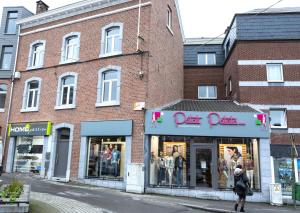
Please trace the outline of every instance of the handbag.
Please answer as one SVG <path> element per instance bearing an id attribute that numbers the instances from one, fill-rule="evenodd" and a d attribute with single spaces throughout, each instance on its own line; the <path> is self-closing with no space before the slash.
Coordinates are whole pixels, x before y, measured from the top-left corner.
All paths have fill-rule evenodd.
<path id="1" fill-rule="evenodd" d="M 248 187 L 247 194 L 245 195 L 249 196 L 253 196 L 253 192 L 250 187 L 249 189 Z"/>
<path id="2" fill-rule="evenodd" d="M 246 185 L 241 177 L 236 183 L 236 187 L 244 191 L 246 190 Z"/>

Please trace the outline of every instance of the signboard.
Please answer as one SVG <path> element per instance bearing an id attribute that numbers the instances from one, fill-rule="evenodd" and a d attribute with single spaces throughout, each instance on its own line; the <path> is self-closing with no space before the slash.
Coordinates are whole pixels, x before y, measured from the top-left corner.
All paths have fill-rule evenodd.
<path id="1" fill-rule="evenodd" d="M 37 122 L 35 123 L 25 123 L 9 124 L 8 135 L 11 136 L 47 136 L 51 135 L 52 126 L 51 122 Z"/>
<path id="2" fill-rule="evenodd" d="M 184 111 L 164 111 L 146 110 L 146 134 L 167 135 L 199 136 L 240 137 L 269 138 L 269 130 L 268 117 L 266 114 L 262 114 L 250 112 L 206 112 Z"/>

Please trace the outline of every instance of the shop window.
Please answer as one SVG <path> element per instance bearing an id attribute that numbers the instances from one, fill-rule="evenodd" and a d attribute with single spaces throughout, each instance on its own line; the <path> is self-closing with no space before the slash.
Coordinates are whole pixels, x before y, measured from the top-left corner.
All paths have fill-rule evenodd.
<path id="1" fill-rule="evenodd" d="M 16 23 L 18 15 L 18 12 L 16 11 L 10 11 L 12 12 L 8 12 L 7 17 L 7 19 L 5 31 L 6 34 L 16 34 L 17 27 Z"/>
<path id="2" fill-rule="evenodd" d="M 246 174 L 249 179 L 250 183 L 250 187 L 255 190 L 261 190 L 260 181 L 259 153 L 258 146 L 258 141 L 255 139 L 239 139 L 223 138 L 218 140 L 218 170 L 219 176 L 218 184 L 220 189 L 229 189 L 233 188 L 234 184 L 234 171 L 237 165 L 241 165 Z"/>
<path id="3" fill-rule="evenodd" d="M 102 106 L 119 105 L 120 103 L 120 68 L 111 66 L 112 67 L 105 68 L 100 70 L 98 75 L 99 79 L 98 82 L 97 101 L 96 106 Z"/>
<path id="4" fill-rule="evenodd" d="M 293 182 L 292 180 L 293 176 L 292 169 L 292 160 L 289 158 L 274 158 L 274 168 L 275 182 L 281 184 L 282 192 L 283 195 L 287 195 L 291 196 L 292 194 L 292 186 Z"/>
<path id="5" fill-rule="evenodd" d="M 44 137 L 38 136 L 35 136 L 31 137 L 18 137 L 17 140 L 15 152 L 14 162 L 14 166 L 13 168 L 14 172 L 29 173 L 33 173 L 40 174 L 42 166 L 42 155 L 43 151 Z"/>
<path id="6" fill-rule="evenodd" d="M 11 69 L 12 55 L 13 50 L 13 46 L 4 46 L 2 47 L 1 62 L 1 70 L 9 70 Z"/>
<path id="7" fill-rule="evenodd" d="M 123 29 L 123 24 L 121 23 L 112 23 L 102 28 L 101 48 L 100 58 L 101 57 L 109 56 L 113 55 L 122 54 L 122 49 Z"/>
<path id="8" fill-rule="evenodd" d="M 267 76 L 268 82 L 283 82 L 283 71 L 282 64 L 268 64 L 266 65 L 267 71 Z"/>
<path id="9" fill-rule="evenodd" d="M 109 179 L 122 180 L 124 176 L 125 164 L 125 152 L 126 148 L 125 141 L 125 137 L 121 136 L 119 137 L 90 137 L 88 147 L 87 170 L 86 175 L 91 178 L 98 178 Z"/>
<path id="10" fill-rule="evenodd" d="M 58 85 L 57 98 L 56 105 L 55 109 L 62 109 L 75 108 L 76 99 L 77 81 L 77 77 L 78 75 L 79 74 L 70 72 L 71 73 L 66 73 L 61 76 L 60 76 Z"/>
<path id="11" fill-rule="evenodd" d="M 32 111 L 38 111 L 39 106 L 39 102 L 41 83 L 41 79 L 39 78 L 31 78 L 26 81 L 25 84 L 23 96 L 23 101 L 22 108 L 21 112 Z"/>
<path id="12" fill-rule="evenodd" d="M 149 166 L 150 164 L 150 171 L 149 182 L 150 186 L 164 186 L 168 187 L 177 186 L 188 186 L 188 177 L 189 157 L 187 144 L 185 138 L 181 137 L 165 137 L 151 136 L 151 152 Z"/>
<path id="13" fill-rule="evenodd" d="M 271 128 L 287 128 L 287 127 L 286 110 L 284 109 L 270 109 L 270 114 L 271 122 L 270 120 Z"/>
<path id="14" fill-rule="evenodd" d="M 199 86 L 198 89 L 198 99 L 217 99 L 217 87 L 215 86 Z"/>
<path id="15" fill-rule="evenodd" d="M 216 54 L 214 53 L 199 53 L 198 56 L 198 65 L 215 65 L 216 63 Z"/>
<path id="16" fill-rule="evenodd" d="M 45 46 L 46 41 L 36 41 L 30 45 L 30 51 L 29 56 L 28 65 L 27 69 L 31 69 L 43 67 L 44 62 Z"/>
<path id="17" fill-rule="evenodd" d="M 5 103 L 7 94 L 7 85 L 5 84 L 0 84 L 0 113 L 1 111 L 3 112 L 5 107 Z"/>
<path id="18" fill-rule="evenodd" d="M 61 63 L 65 63 L 78 61 L 79 57 L 80 41 L 80 33 L 71 33 L 63 37 L 62 49 L 61 62 Z"/>

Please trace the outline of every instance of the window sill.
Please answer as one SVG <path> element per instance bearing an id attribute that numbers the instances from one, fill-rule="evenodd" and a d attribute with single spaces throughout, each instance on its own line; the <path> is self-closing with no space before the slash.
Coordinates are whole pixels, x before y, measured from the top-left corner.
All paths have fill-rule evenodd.
<path id="1" fill-rule="evenodd" d="M 68 60 L 62 61 L 61 60 L 59 64 L 62 65 L 67 64 L 74 63 L 79 61 L 79 58 L 74 60 Z"/>
<path id="2" fill-rule="evenodd" d="M 55 106 L 55 108 L 53 109 L 58 110 L 71 109 L 73 109 L 77 107 L 73 104 L 74 105 L 69 105 Z"/>
<path id="3" fill-rule="evenodd" d="M 287 130 L 289 128 L 287 126 L 279 127 L 275 126 L 271 126 L 271 129 L 275 129 L 276 131 L 276 129 L 283 130 Z"/>
<path id="4" fill-rule="evenodd" d="M 14 36 L 18 34 L 16 33 L 4 33 L 4 35 L 14 35 Z"/>
<path id="5" fill-rule="evenodd" d="M 167 25 L 166 27 L 168 30 L 172 35 L 173 37 L 174 35 L 174 34 L 171 28 Z"/>
<path id="6" fill-rule="evenodd" d="M 27 71 L 31 70 L 35 70 L 38 69 L 43 68 L 43 65 L 39 66 L 29 67 L 26 68 Z"/>
<path id="7" fill-rule="evenodd" d="M 103 107 L 116 106 L 120 106 L 120 103 L 118 102 L 105 102 L 103 103 L 97 103 L 96 102 L 95 107 Z"/>
<path id="8" fill-rule="evenodd" d="M 269 83 L 284 83 L 284 81 L 266 81 Z"/>
<path id="9" fill-rule="evenodd" d="M 217 97 L 198 97 L 199 100 L 217 100 Z"/>
<path id="10" fill-rule="evenodd" d="M 23 113 L 26 112 L 38 112 L 39 111 L 38 108 L 34 108 L 30 109 L 22 109 L 19 111 Z"/>
<path id="11" fill-rule="evenodd" d="M 109 57 L 122 55 L 122 52 L 113 52 L 115 53 L 105 54 L 101 54 L 100 53 L 99 58 L 105 58 Z"/>
<path id="12" fill-rule="evenodd" d="M 0 109 L 0 113 L 4 113 L 5 111 L 5 109 Z"/>
<path id="13" fill-rule="evenodd" d="M 0 67 L 0 71 L 7 72 L 12 72 L 12 70 L 10 69 L 1 69 Z"/>

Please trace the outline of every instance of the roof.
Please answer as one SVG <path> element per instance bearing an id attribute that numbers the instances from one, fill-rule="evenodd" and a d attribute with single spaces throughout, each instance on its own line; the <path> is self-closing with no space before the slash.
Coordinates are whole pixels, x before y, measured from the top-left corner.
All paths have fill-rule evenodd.
<path id="1" fill-rule="evenodd" d="M 256 113 L 259 112 L 249 106 L 245 105 L 241 105 L 236 102 L 224 100 L 182 100 L 174 104 L 165 107 L 161 110 L 172 111 L 194 111 L 215 112 L 252 112 Z"/>
<path id="2" fill-rule="evenodd" d="M 203 37 L 199 38 L 186 38 L 184 42 L 184 45 L 202 45 L 206 44 L 213 45 L 220 45 L 222 44 L 224 39 L 223 37 L 221 38 L 212 38 L 206 37 Z"/>
<path id="3" fill-rule="evenodd" d="M 241 13 L 244 14 L 267 14 L 271 13 L 269 14 L 280 13 L 300 13 L 300 7 L 286 7 L 282 8 L 260 8 L 248 11 L 249 12 Z"/>

